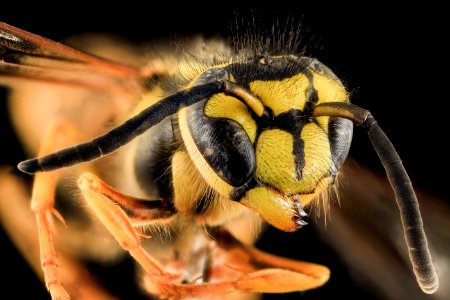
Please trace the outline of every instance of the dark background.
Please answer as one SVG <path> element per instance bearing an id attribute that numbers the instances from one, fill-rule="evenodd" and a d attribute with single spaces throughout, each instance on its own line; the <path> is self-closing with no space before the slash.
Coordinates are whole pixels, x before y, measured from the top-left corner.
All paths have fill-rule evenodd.
<path id="1" fill-rule="evenodd" d="M 289 16 L 302 23 L 302 39 L 308 55 L 314 56 L 330 67 L 341 78 L 352 93 L 353 102 L 371 111 L 396 147 L 415 185 L 448 200 L 447 180 L 450 166 L 446 147 L 442 145 L 448 140 L 448 114 L 445 106 L 448 102 L 448 51 L 442 45 L 448 37 L 447 22 L 443 16 L 442 8 L 431 6 L 406 6 L 396 9 L 380 3 L 376 6 L 369 7 L 315 5 L 302 1 L 297 1 L 299 8 L 277 1 L 268 6 L 238 7 L 229 2 L 214 2 L 207 6 L 197 6 L 190 4 L 163 3 L 163 8 L 152 7 L 150 3 L 110 5 L 101 10 L 77 3 L 66 2 L 65 7 L 33 7 L 19 3 L 10 7 L 1 7 L 0 20 L 21 28 L 55 40 L 59 40 L 71 35 L 84 32 L 109 32 L 124 36 L 136 42 L 148 41 L 159 37 L 176 36 L 181 37 L 199 33 L 206 36 L 219 35 L 227 37 L 236 19 L 257 18 L 262 27 L 271 26 L 276 19 L 283 21 Z M 320 299 L 332 296 L 375 299 L 373 293 L 359 286 L 335 253 L 317 239 L 313 226 L 307 226 L 298 233 L 287 234 L 271 229 L 258 244 L 263 249 L 282 255 L 326 265 L 332 269 L 331 281 L 322 288 L 301 294 L 297 293 L 286 295 L 284 299 Z M 14 283 L 26 285 L 24 289 L 14 289 L 17 298 L 49 299 L 45 291 L 1 230 L 0 235 L 0 260 L 4 277 L 0 282 L 0 287 L 8 289 Z M 8 124 L 4 101 L 0 101 L 1 151 L 0 164 L 15 164 L 23 157 Z M 350 156 L 363 165 L 369 166 L 379 173 L 383 172 L 364 132 L 356 129 Z M 131 267 L 125 262 L 119 271 L 107 271 L 112 275 L 105 279 L 124 299 L 137 299 L 137 295 L 125 288 L 132 279 Z M 7 91 L 1 90 L 0 98 L 4 98 Z M 279 299 L 278 295 L 269 299 Z"/>

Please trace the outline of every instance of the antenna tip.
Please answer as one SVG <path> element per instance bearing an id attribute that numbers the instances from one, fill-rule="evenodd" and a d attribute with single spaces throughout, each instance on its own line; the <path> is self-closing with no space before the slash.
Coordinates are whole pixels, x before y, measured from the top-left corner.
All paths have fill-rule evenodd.
<path id="1" fill-rule="evenodd" d="M 31 159 L 29 160 L 23 161 L 19 163 L 17 167 L 18 167 L 19 170 L 30 175 L 35 173 L 41 169 L 40 165 L 37 159 Z"/>
<path id="2" fill-rule="evenodd" d="M 432 294 L 436 292 L 439 286 L 439 281 L 436 273 L 434 273 L 434 276 L 433 276 L 428 280 L 426 282 L 422 282 L 420 283 L 420 287 L 424 293 L 428 294 Z"/>

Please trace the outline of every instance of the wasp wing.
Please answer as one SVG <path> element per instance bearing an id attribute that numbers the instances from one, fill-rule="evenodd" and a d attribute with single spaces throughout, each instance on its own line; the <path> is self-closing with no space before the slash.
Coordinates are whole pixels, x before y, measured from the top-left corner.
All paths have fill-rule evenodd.
<path id="1" fill-rule="evenodd" d="M 116 37 L 103 34 L 86 34 L 67 39 L 69 44 L 74 44 L 77 49 L 25 31 L 4 23 L 0 23 L 0 84 L 13 89 L 9 93 L 9 116 L 19 136 L 31 155 L 35 155 L 44 132 L 52 120 L 63 118 L 77 125 L 79 131 L 85 134 L 87 139 L 103 133 L 111 128 L 123 119 L 140 98 L 146 87 L 149 78 L 164 73 L 165 68 L 158 56 L 145 52 L 145 49 Z"/>
<path id="2" fill-rule="evenodd" d="M 419 190 L 417 193 L 430 248 L 438 274 L 442 281 L 441 285 L 435 294 L 429 295 L 422 293 L 414 277 L 410 263 L 400 220 L 393 193 L 387 180 L 381 176 L 376 175 L 367 169 L 352 162 L 348 162 L 345 171 L 339 195 L 340 204 L 336 203 L 332 204 L 330 216 L 326 223 L 318 221 L 316 227 L 322 239 L 339 253 L 351 271 L 350 275 L 360 286 L 364 286 L 380 299 L 446 299 L 450 293 L 450 285 L 445 283 L 450 269 L 450 260 L 448 254 L 450 247 L 450 236 L 447 231 L 450 226 L 450 205 L 446 201 Z"/>
<path id="3" fill-rule="evenodd" d="M 9 85 L 16 78 L 42 81 L 46 82 L 79 85 L 92 89 L 106 89 L 119 86 L 129 88 L 131 82 L 141 80 L 151 73 L 150 67 L 140 68 L 99 57 L 25 31 L 4 23 L 0 22 L 0 82 L 5 82 Z"/>

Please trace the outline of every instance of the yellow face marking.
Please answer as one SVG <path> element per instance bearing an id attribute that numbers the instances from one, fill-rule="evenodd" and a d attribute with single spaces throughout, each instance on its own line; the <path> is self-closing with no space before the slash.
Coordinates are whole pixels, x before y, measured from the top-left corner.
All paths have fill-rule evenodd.
<path id="1" fill-rule="evenodd" d="M 232 201 L 227 197 L 222 196 L 214 192 L 211 188 L 205 181 L 193 163 L 189 155 L 186 151 L 179 151 L 174 154 L 172 160 L 171 169 L 172 173 L 174 194 L 174 205 L 178 212 L 183 215 L 188 216 L 196 214 L 196 210 L 199 204 L 198 201 L 204 197 L 211 200 L 206 206 L 206 210 L 197 216 L 200 221 L 211 226 L 222 224 L 245 213 L 248 210 L 238 202 Z"/>
<path id="2" fill-rule="evenodd" d="M 310 193 L 315 189 L 320 179 L 328 174 L 332 165 L 330 147 L 327 134 L 317 125 L 313 123 L 308 123 L 302 128 L 301 137 L 304 143 L 304 147 L 303 152 L 305 164 L 302 170 L 302 178 L 298 180 L 296 171 L 295 156 L 293 153 L 293 138 L 291 134 L 285 131 L 277 129 L 266 130 L 261 133 L 256 148 L 256 158 L 257 164 L 255 176 L 262 182 L 266 183 L 271 186 L 288 195 Z"/>
<path id="3" fill-rule="evenodd" d="M 254 142 L 256 136 L 257 126 L 254 119 L 251 116 L 246 105 L 239 100 L 231 96 L 227 96 L 222 93 L 215 95 L 208 100 L 205 106 L 205 115 L 209 117 L 225 118 L 233 120 L 239 123 L 243 128 L 246 132 L 252 142 Z"/>
<path id="4" fill-rule="evenodd" d="M 257 179 L 261 181 L 269 184 L 286 193 L 290 194 L 295 192 L 296 173 L 295 166 L 295 158 L 293 154 L 293 140 L 292 135 L 285 131 L 277 129 L 264 130 L 260 135 L 256 147 L 256 170 L 255 174 Z"/>
<path id="5" fill-rule="evenodd" d="M 329 128 L 328 129 L 329 121 L 329 117 L 327 116 L 319 116 L 321 117 L 316 117 L 316 119 L 315 119 L 319 125 L 322 130 L 324 130 L 325 133 L 328 134 Z"/>
<path id="6" fill-rule="evenodd" d="M 317 90 L 318 96 L 318 100 L 317 104 L 329 102 L 349 102 L 347 93 L 344 87 L 341 82 L 319 74 L 311 70 L 313 77 L 313 87 Z M 328 134 L 329 117 L 327 116 L 316 117 L 316 120 L 322 129 Z"/>
<path id="7" fill-rule="evenodd" d="M 281 80 L 267 81 L 263 81 L 257 80 L 249 83 L 250 91 L 256 96 L 260 98 L 264 105 L 272 109 L 274 116 L 277 116 L 282 113 L 294 109 L 303 110 L 305 106 L 307 93 L 309 82 L 308 78 L 302 72 L 292 77 Z"/>
<path id="8" fill-rule="evenodd" d="M 302 171 L 302 179 L 298 187 L 303 193 L 305 192 L 312 191 L 317 185 L 320 179 L 329 173 L 333 163 L 331 158 L 331 154 L 329 142 L 327 134 L 317 125 L 313 123 L 308 123 L 303 128 L 301 132 L 301 137 L 304 142 L 304 153 L 305 165 Z"/>
<path id="9" fill-rule="evenodd" d="M 230 195 L 234 188 L 217 175 L 215 171 L 210 167 L 208 163 L 204 158 L 197 147 L 189 130 L 187 120 L 187 111 L 185 107 L 179 111 L 178 116 L 180 130 L 183 141 L 191 159 L 194 163 L 197 169 L 203 177 L 203 179 L 207 182 L 209 186 L 222 195 L 226 196 Z"/>
<path id="10" fill-rule="evenodd" d="M 245 196 L 241 199 L 240 203 L 255 211 L 265 220 L 274 227 L 284 231 L 296 231 L 297 225 L 293 219 L 295 212 L 295 204 L 292 199 L 274 190 L 267 187 L 256 187 L 246 192 Z"/>
<path id="11" fill-rule="evenodd" d="M 317 184 L 316 188 L 313 193 L 307 194 L 303 194 L 299 196 L 302 206 L 306 207 L 307 206 L 313 202 L 321 193 L 321 192 L 327 188 L 332 184 L 334 180 L 334 176 L 329 176 L 321 179 Z"/>
<path id="12" fill-rule="evenodd" d="M 348 95 L 344 87 L 341 82 L 314 72 L 312 77 L 313 81 L 313 87 L 317 90 L 318 96 L 318 100 L 317 104 L 329 102 L 348 102 Z"/>

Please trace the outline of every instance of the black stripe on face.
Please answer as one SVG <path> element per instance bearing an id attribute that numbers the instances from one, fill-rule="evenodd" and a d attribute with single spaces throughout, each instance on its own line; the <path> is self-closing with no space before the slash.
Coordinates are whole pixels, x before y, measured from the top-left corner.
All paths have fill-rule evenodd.
<path id="1" fill-rule="evenodd" d="M 307 90 L 306 101 L 304 109 L 305 114 L 313 115 L 312 114 L 313 110 L 319 99 L 318 96 L 318 92 L 315 88 L 313 84 L 313 74 L 309 71 L 305 71 L 304 73 L 307 78 L 308 78 L 308 82 L 309 82 Z"/>
<path id="2" fill-rule="evenodd" d="M 302 170 L 305 164 L 304 155 L 304 142 L 301 137 L 301 133 L 302 129 L 306 124 L 310 122 L 310 116 L 304 114 L 301 110 L 297 110 L 293 109 L 279 115 L 274 119 L 271 128 L 277 128 L 285 131 L 291 134 L 293 138 L 293 154 L 295 158 L 296 175 L 298 180 L 300 180 L 302 176 Z"/>

